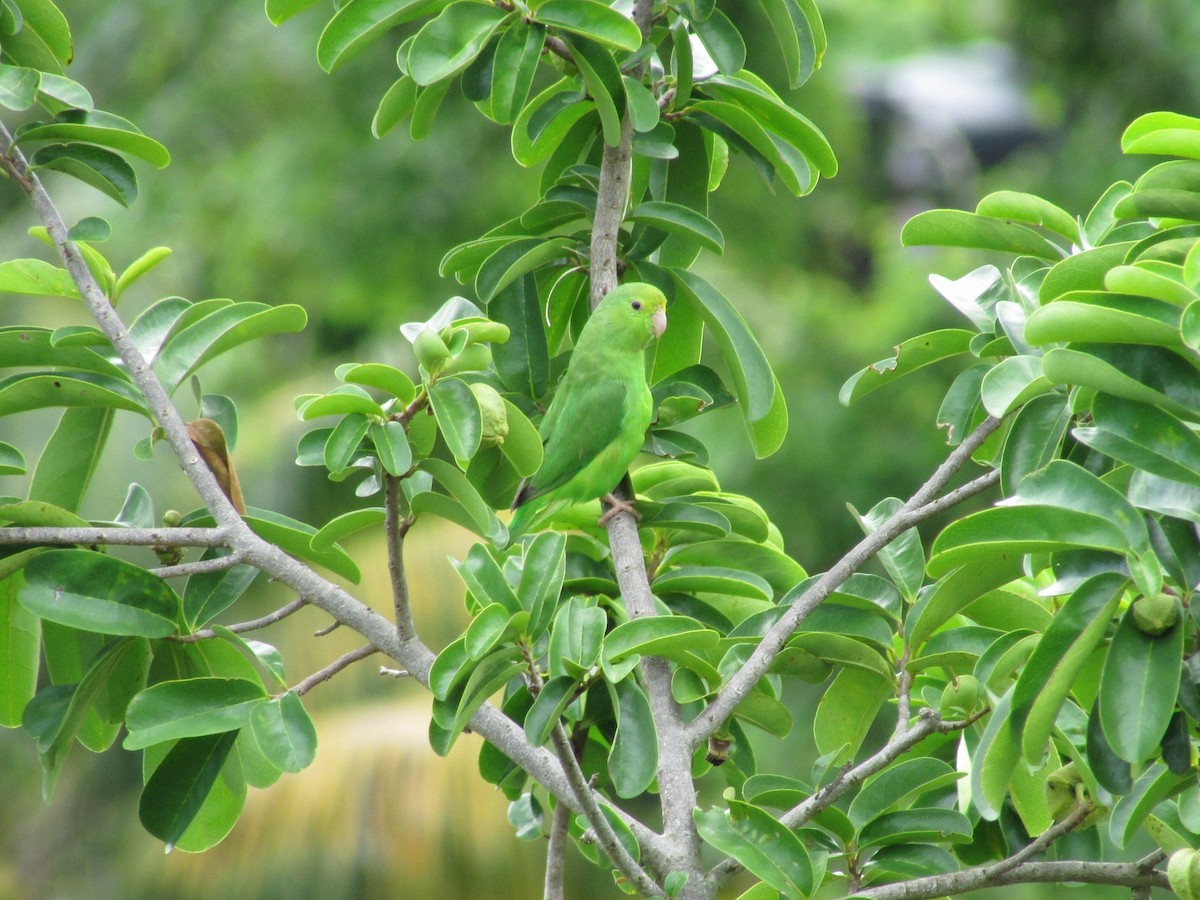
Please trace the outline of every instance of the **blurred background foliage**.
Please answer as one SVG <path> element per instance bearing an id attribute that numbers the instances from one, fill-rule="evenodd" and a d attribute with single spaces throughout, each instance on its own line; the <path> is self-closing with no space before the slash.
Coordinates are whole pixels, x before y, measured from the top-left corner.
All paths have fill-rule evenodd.
<path id="1" fill-rule="evenodd" d="M 835 399 L 843 379 L 909 335 L 956 322 L 925 281 L 930 271 L 957 277 L 978 263 L 962 252 L 902 250 L 898 230 L 908 215 L 933 206 L 970 206 L 992 189 L 1028 190 L 1081 214 L 1108 184 L 1137 170 L 1119 155 L 1118 135 L 1132 117 L 1156 109 L 1200 111 L 1200 72 L 1189 50 L 1200 43 L 1200 8 L 1191 0 L 974 0 L 823 0 L 830 50 L 825 65 L 792 100 L 827 133 L 841 160 L 841 174 L 801 201 L 772 192 L 749 167 L 735 163 L 710 212 L 727 236 L 726 256 L 701 259 L 700 272 L 720 285 L 755 327 L 786 389 L 791 419 L 789 439 L 778 455 L 756 464 L 733 413 L 711 421 L 706 432 L 722 487 L 756 497 L 780 526 L 790 551 L 813 573 L 826 567 L 858 534 L 844 503 L 866 510 L 880 497 L 910 493 L 945 451 L 933 414 L 953 372 L 934 369 L 846 411 Z M 312 317 L 308 330 L 223 359 L 203 388 L 235 396 L 243 423 L 236 457 L 248 500 L 319 525 L 357 502 L 348 488 L 290 464 L 298 427 L 291 402 L 296 393 L 332 387 L 332 367 L 347 360 L 410 364 L 397 325 L 428 316 L 460 287 L 436 275 L 442 252 L 524 209 L 534 199 L 535 179 L 512 162 L 505 131 L 480 117 L 462 97 L 449 98 L 429 140 L 414 144 L 401 129 L 380 142 L 369 136 L 370 117 L 396 71 L 386 40 L 330 78 L 315 65 L 315 42 L 326 17 L 314 10 L 275 30 L 258 4 L 219 0 L 59 0 L 77 35 L 73 72 L 103 107 L 125 116 L 171 148 L 173 163 L 162 173 L 141 169 L 142 197 L 128 212 L 52 174 L 50 187 L 70 218 L 104 214 L 115 226 L 105 253 L 121 266 L 152 245 L 167 244 L 177 252 L 124 301 L 130 314 L 166 294 L 301 303 Z M 42 807 L 34 749 L 17 735 L 0 733 L 0 897 L 532 897 L 540 890 L 542 843 L 518 844 L 505 821 L 505 800 L 475 777 L 474 745 L 465 740 L 448 761 L 435 758 L 426 741 L 427 700 L 368 661 L 309 695 L 322 742 L 315 766 L 253 796 L 232 837 L 208 855 L 167 857 L 135 821 L 139 772 L 130 753 L 86 759 L 79 748 L 53 806 Z M 408 546 L 420 626 L 438 648 L 462 627 L 461 588 L 444 559 L 467 552 L 465 535 L 422 523 Z M 194 505 L 162 449 L 153 463 L 136 462 L 129 449 L 143 434 L 127 421 L 82 512 L 98 519 L 114 515 L 131 480 L 153 487 L 160 507 Z M 283 646 L 293 683 L 352 647 L 349 636 L 307 637 L 326 623 L 308 610 L 258 636 Z M 742 2 L 725 7 L 749 40 L 751 68 L 782 84 L 759 6 Z M 0 241 L 8 258 L 41 252 L 25 231 L 33 220 L 14 189 L 0 190 Z M 56 325 L 78 321 L 79 308 L 65 301 L 6 298 L 0 322 Z M 384 610 L 390 604 L 381 547 L 368 541 L 351 547 L 366 574 L 358 593 Z M 28 414 L 0 425 L 0 436 L 35 453 L 54 420 Z M 579 871 L 573 896 L 618 896 L 604 875 Z M 768 752 L 812 760 L 799 733 Z M 256 601 L 265 612 L 287 600 L 266 586 Z M 796 697 L 800 716 L 813 698 Z"/>

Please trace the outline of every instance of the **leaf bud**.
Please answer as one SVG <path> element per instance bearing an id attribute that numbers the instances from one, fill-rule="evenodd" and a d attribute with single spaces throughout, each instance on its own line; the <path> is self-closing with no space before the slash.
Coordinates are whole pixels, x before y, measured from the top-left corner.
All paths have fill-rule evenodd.
<path id="1" fill-rule="evenodd" d="M 431 374 L 439 370 L 442 364 L 450 355 L 449 349 L 439 335 L 431 329 L 426 328 L 417 335 L 413 342 L 414 351 L 418 361 L 423 368 Z"/>

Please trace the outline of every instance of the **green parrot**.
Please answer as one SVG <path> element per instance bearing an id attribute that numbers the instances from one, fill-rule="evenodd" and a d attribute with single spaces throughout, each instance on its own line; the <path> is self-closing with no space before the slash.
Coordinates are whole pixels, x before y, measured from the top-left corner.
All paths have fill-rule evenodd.
<path id="1" fill-rule="evenodd" d="M 613 498 L 612 493 L 640 449 L 653 416 L 653 403 L 645 372 L 645 350 L 666 328 L 666 299 L 660 290 L 646 283 L 628 283 L 606 295 L 583 327 L 566 371 L 539 428 L 545 446 L 542 466 L 521 484 L 511 507 L 517 511 L 509 524 L 509 543 L 565 505 L 606 497 L 614 506 L 607 515 L 630 506 Z"/>

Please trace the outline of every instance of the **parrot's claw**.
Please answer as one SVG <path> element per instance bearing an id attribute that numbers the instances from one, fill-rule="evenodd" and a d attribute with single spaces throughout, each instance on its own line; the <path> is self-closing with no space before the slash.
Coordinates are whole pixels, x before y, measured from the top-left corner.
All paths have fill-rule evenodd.
<path id="1" fill-rule="evenodd" d="M 641 518 L 634 505 L 633 501 L 628 501 L 618 498 L 611 492 L 602 499 L 602 503 L 607 503 L 609 508 L 600 516 L 597 524 L 602 527 L 607 525 L 611 519 L 621 512 L 627 512 L 640 522 Z"/>

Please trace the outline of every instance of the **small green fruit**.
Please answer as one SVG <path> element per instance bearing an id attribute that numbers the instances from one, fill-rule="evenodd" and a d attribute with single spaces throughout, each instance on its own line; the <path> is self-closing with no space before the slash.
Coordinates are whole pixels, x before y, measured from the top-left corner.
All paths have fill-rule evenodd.
<path id="1" fill-rule="evenodd" d="M 486 446 L 497 446 L 503 443 L 509 431 L 506 407 L 503 399 L 495 389 L 486 383 L 476 382 L 469 386 L 479 405 L 482 416 L 482 430 L 481 445 Z"/>
<path id="2" fill-rule="evenodd" d="M 1175 625 L 1179 616 L 1179 604 L 1175 597 L 1165 593 L 1160 593 L 1152 597 L 1142 596 L 1132 604 L 1132 614 L 1137 628 L 1145 634 L 1155 636 L 1163 634 Z"/>
<path id="3" fill-rule="evenodd" d="M 951 680 L 946 686 L 942 693 L 939 704 L 939 713 L 944 717 L 948 718 L 971 713 L 978 707 L 981 691 L 980 681 L 972 675 L 961 675 Z"/>
<path id="4" fill-rule="evenodd" d="M 1181 900 L 1200 900 L 1200 850 L 1190 849 L 1180 849 L 1172 854 L 1168 861 L 1167 874 L 1169 883 L 1172 889 Z"/>

